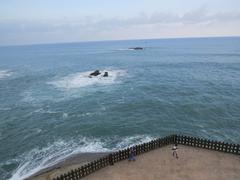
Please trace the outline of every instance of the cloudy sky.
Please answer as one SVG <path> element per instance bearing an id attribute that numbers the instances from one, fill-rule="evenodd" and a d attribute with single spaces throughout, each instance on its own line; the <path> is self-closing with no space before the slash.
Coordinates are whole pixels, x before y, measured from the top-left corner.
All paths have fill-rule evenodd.
<path id="1" fill-rule="evenodd" d="M 71 42 L 109 40 L 162 38 L 193 37 L 226 36 L 240 36 L 240 0 L 144 0 L 51 0 L 0 0 L 0 45 L 32 44 L 45 43 Z"/>

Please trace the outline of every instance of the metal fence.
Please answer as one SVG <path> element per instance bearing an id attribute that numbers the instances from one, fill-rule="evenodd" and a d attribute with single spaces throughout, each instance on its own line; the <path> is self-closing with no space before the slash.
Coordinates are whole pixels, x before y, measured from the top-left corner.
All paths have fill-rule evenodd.
<path id="1" fill-rule="evenodd" d="M 178 144 L 186 145 L 195 147 L 208 149 L 223 152 L 235 154 L 240 155 L 240 145 L 236 144 L 226 143 L 218 141 L 212 141 L 210 140 L 193 137 L 177 135 L 172 135 L 157 139 L 149 142 L 138 145 L 133 146 L 136 155 L 139 155 L 152 150 L 163 147 L 164 146 L 177 143 Z M 66 173 L 54 178 L 54 180 L 75 180 L 80 179 L 96 171 L 109 165 L 114 165 L 114 163 L 127 159 L 129 157 L 130 149 L 131 148 L 127 148 L 110 154 L 106 156 L 91 162 L 79 168 Z"/>

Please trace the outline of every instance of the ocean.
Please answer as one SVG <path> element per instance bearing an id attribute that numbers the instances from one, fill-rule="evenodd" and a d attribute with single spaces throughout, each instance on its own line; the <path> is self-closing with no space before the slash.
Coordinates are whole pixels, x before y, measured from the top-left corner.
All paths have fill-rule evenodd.
<path id="1" fill-rule="evenodd" d="M 120 41 L 90 42 L 41 45 L 16 46 L 0 47 L 0 179 L 22 179 L 43 168 L 51 165 L 72 154 L 84 152 L 102 152 L 113 151 L 174 133 L 213 139 L 235 143 L 240 143 L 240 37 L 235 37 L 224 38 L 194 38 Z M 89 79 L 88 75 L 95 70 L 109 73 L 109 77 L 97 76 Z M 144 47 L 144 50 L 130 50 L 129 47 Z"/>

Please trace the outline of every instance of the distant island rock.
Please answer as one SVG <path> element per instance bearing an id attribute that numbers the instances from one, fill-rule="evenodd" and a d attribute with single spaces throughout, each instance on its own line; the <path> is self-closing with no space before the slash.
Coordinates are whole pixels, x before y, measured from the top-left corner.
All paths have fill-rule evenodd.
<path id="1" fill-rule="evenodd" d="M 135 50 L 144 50 L 144 48 L 142 47 L 132 47 L 128 49 Z"/>

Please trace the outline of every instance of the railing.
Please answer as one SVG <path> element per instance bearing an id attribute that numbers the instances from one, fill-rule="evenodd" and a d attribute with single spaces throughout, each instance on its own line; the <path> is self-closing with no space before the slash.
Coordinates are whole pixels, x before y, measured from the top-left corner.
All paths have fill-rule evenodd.
<path id="1" fill-rule="evenodd" d="M 233 144 L 216 141 L 212 141 L 210 140 L 193 137 L 176 135 L 172 135 L 157 139 L 149 142 L 138 145 L 133 146 L 136 155 L 139 155 L 155 149 L 160 148 L 164 146 L 176 143 L 179 144 L 191 146 L 195 147 L 208 149 L 222 152 L 235 154 L 240 155 L 240 145 L 238 144 Z M 109 165 L 114 165 L 114 163 L 127 159 L 129 156 L 130 148 L 126 148 L 128 149 L 121 150 L 117 152 L 111 153 L 110 154 L 106 156 L 91 162 L 79 168 L 59 176 L 56 178 L 53 179 L 55 180 L 76 180 L 84 177 L 96 171 Z"/>
<path id="2" fill-rule="evenodd" d="M 183 136 L 177 135 L 174 143 L 191 146 L 201 148 L 213 150 L 223 152 L 234 154 L 240 155 L 240 145 L 238 144 L 227 143 L 218 141 L 214 141 L 200 138 L 185 136 Z"/>

